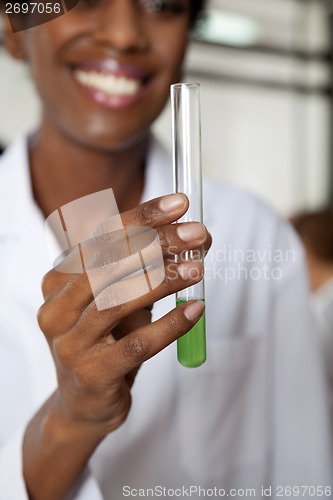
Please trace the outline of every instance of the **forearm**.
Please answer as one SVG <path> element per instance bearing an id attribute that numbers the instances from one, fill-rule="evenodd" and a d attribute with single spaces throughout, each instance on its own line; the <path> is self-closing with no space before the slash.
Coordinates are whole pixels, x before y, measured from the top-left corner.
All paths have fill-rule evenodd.
<path id="1" fill-rule="evenodd" d="M 54 393 L 29 423 L 26 430 L 23 447 L 23 472 L 29 497 L 33 500 L 61 500 L 71 488 L 85 467 L 90 457 L 103 438 L 105 434 L 95 427 L 79 423 L 73 423 L 66 420 L 59 411 L 57 393 Z"/>

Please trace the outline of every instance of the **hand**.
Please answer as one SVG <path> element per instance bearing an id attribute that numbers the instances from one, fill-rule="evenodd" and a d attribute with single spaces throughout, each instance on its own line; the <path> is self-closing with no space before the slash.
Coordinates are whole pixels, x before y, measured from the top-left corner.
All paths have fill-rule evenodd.
<path id="1" fill-rule="evenodd" d="M 149 226 L 157 229 L 163 252 L 165 279 L 157 288 L 129 302 L 99 311 L 92 293 L 87 274 L 64 274 L 52 269 L 43 280 L 43 293 L 46 301 L 39 311 L 38 320 L 51 349 L 58 377 L 58 389 L 57 393 L 58 411 L 62 417 L 72 422 L 92 424 L 103 436 L 119 427 L 127 417 L 131 403 L 130 389 L 139 366 L 189 330 L 200 317 L 204 307 L 201 302 L 192 302 L 173 310 L 157 322 L 150 324 L 150 307 L 156 301 L 200 281 L 202 277 L 202 266 L 200 262 L 189 262 L 178 266 L 170 261 L 170 248 L 177 253 L 200 247 L 211 240 L 204 226 L 196 223 L 182 224 L 171 224 L 185 213 L 188 207 L 188 201 L 185 195 L 175 195 L 152 200 L 122 215 L 123 226 Z M 110 283 L 107 279 L 99 293 L 106 295 Z M 167 201 L 180 201 L 178 206 L 167 207 Z M 109 251 L 106 245 L 97 258 L 103 261 L 103 252 Z M 130 288 L 137 278 L 133 278 L 125 284 Z M 186 227 L 192 229 L 193 235 L 185 231 Z"/>

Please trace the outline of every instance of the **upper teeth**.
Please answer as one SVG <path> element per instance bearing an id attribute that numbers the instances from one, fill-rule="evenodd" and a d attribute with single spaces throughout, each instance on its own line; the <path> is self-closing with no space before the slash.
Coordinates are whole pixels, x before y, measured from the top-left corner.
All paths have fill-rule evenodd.
<path id="1" fill-rule="evenodd" d="M 96 89 L 96 90 L 116 96 L 131 96 L 138 92 L 141 85 L 141 81 L 134 79 L 130 79 L 121 75 L 120 77 L 110 74 L 106 74 L 90 71 L 76 70 L 74 73 L 75 78 L 82 84 Z"/>

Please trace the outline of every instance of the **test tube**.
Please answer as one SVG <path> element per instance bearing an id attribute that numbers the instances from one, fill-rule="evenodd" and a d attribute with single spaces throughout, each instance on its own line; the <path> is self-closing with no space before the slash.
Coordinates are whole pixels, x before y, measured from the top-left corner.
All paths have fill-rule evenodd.
<path id="1" fill-rule="evenodd" d="M 186 214 L 177 222 L 203 221 L 202 186 L 201 138 L 200 89 L 200 85 L 196 83 L 178 83 L 171 86 L 172 132 L 174 192 L 186 193 L 189 200 L 189 208 Z M 205 362 L 206 356 L 205 313 L 189 332 L 182 336 L 177 342 L 177 352 L 178 360 L 183 366 L 192 368 L 200 366 Z M 204 289 L 204 280 L 177 293 L 176 302 L 177 306 L 194 299 L 205 300 Z M 203 248 L 199 250 L 186 252 L 181 259 L 203 260 L 204 253 Z"/>

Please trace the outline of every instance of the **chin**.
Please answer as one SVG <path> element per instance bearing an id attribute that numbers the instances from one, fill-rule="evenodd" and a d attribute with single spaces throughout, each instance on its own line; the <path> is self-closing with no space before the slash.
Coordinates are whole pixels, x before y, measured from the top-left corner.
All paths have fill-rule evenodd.
<path id="1" fill-rule="evenodd" d="M 66 134 L 72 142 L 75 142 L 83 148 L 107 153 L 118 152 L 123 152 L 141 143 L 144 143 L 148 138 L 150 134 L 150 127 L 129 133 L 129 131 L 125 132 L 117 131 L 110 133 L 110 129 L 106 130 L 86 130 L 74 133 L 72 130 Z"/>

